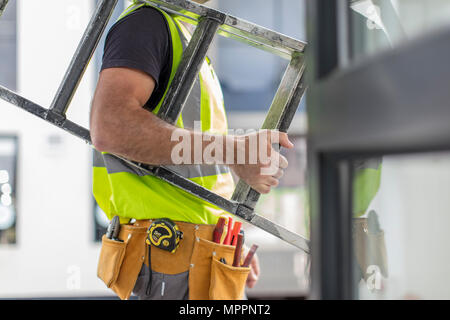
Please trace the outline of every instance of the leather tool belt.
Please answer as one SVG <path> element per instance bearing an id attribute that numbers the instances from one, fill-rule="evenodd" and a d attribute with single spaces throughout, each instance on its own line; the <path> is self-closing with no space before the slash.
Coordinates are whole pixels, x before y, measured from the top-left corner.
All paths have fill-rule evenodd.
<path id="1" fill-rule="evenodd" d="M 177 250 L 173 253 L 155 247 L 151 248 L 151 270 L 166 274 L 176 274 L 189 271 L 189 300 L 235 300 L 243 298 L 246 280 L 251 268 L 230 266 L 234 255 L 234 246 L 219 244 L 212 242 L 212 236 L 215 225 L 202 225 L 175 221 L 179 228 L 183 233 L 183 237 Z M 122 299 L 129 299 L 143 264 L 148 264 L 148 252 L 146 242 L 147 230 L 153 220 L 139 220 L 131 224 L 121 225 L 119 237 L 123 242 L 109 239 L 103 236 L 97 272 L 99 278 Z M 228 264 L 220 262 L 223 257 Z"/>

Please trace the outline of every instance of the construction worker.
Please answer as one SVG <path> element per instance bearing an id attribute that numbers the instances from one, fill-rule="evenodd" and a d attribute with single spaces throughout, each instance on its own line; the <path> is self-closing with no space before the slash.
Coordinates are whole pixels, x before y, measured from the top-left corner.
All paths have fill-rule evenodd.
<path id="1" fill-rule="evenodd" d="M 93 192 L 98 204 L 110 219 L 116 215 L 120 217 L 121 229 L 120 242 L 104 240 L 100 256 L 98 276 L 124 300 L 133 292 L 141 299 L 189 299 L 242 298 L 242 290 L 238 288 L 234 294 L 231 283 L 242 281 L 251 289 L 258 280 L 260 271 L 257 255 L 253 258 L 250 268 L 228 268 L 223 285 L 214 278 L 215 268 L 229 267 L 223 264 L 211 267 L 212 255 L 228 254 L 228 247 L 211 244 L 213 228 L 224 211 L 130 165 L 111 156 L 115 154 L 133 161 L 154 165 L 163 165 L 223 197 L 230 198 L 234 189 L 234 184 L 230 169 L 258 192 L 265 194 L 277 185 L 287 165 L 286 159 L 273 149 L 271 132 L 260 131 L 238 136 L 227 134 L 227 122 L 220 85 L 207 57 L 203 65 L 185 106 L 175 126 L 162 121 L 156 116 L 192 33 L 191 27 L 180 18 L 148 5 L 135 2 L 123 13 L 107 35 L 101 72 L 93 100 L 90 121 L 91 137 L 95 150 L 93 174 Z M 150 246 L 146 249 L 144 231 L 160 218 L 170 218 L 184 234 L 175 253 Z M 173 138 L 176 131 L 193 143 L 192 153 L 182 155 L 194 161 L 181 163 L 173 160 L 173 150 L 180 141 Z M 203 157 L 195 158 L 194 154 L 203 152 L 220 139 L 224 140 L 223 149 L 215 149 L 213 164 Z M 286 134 L 280 132 L 277 143 L 286 148 L 293 147 Z M 268 162 L 258 153 L 264 146 L 272 161 Z M 263 169 L 277 164 L 272 174 L 262 173 Z M 251 141 L 258 141 L 258 150 L 250 150 Z M 244 155 L 239 163 L 236 155 Z M 200 145 L 194 145 L 194 141 L 201 141 Z"/>

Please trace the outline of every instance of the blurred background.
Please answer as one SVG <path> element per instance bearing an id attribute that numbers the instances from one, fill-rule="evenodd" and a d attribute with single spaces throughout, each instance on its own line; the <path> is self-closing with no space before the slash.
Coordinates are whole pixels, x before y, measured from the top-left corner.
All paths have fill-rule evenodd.
<path id="1" fill-rule="evenodd" d="M 109 222 L 96 204 L 91 191 L 92 149 L 84 142 L 5 102 L 0 99 L 0 298 L 115 298 L 97 277 L 96 272 L 101 238 Z M 450 209 L 450 153 L 431 153 L 426 155 L 384 156 L 380 188 L 363 217 L 372 209 L 377 212 L 385 237 L 389 273 L 375 289 L 362 280 L 359 285 L 359 297 L 364 299 L 435 298 L 450 298 L 450 278 L 447 274 L 450 267 L 450 255 L 444 244 L 450 240 L 450 215 L 443 214 Z M 96 5 L 95 0 L 49 0 L 35 1 L 11 0 L 0 21 L 0 84 L 43 106 L 49 106 L 72 56 Z M 278 57 L 221 37 L 216 37 L 209 54 L 223 87 L 230 129 L 258 129 L 262 123 L 288 62 Z M 450 2 L 446 0 L 376 0 L 354 2 L 352 6 L 352 48 L 356 61 L 363 61 L 404 42 L 450 24 Z M 306 114 L 307 102 L 304 97 L 289 132 L 295 148 L 286 153 L 290 165 L 279 187 L 261 198 L 256 209 L 258 213 L 308 238 L 310 230 L 306 144 L 307 127 Z M 271 235 L 247 225 L 247 243 L 258 243 L 261 268 L 261 279 L 255 288 L 246 292 L 250 298 L 269 298 L 280 299 L 307 298 L 310 290 L 309 256 Z M 306 0 L 213 0 L 207 5 L 306 42 Z M 103 37 L 69 109 L 68 118 L 87 128 L 91 101 L 96 84 L 103 50 Z M 108 29 L 127 5 L 129 1 L 120 0 Z"/>

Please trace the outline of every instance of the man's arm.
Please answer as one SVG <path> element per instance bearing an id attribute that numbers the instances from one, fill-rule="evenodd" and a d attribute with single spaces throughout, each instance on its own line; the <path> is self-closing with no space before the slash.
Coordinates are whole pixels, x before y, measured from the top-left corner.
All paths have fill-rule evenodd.
<path id="1" fill-rule="evenodd" d="M 287 160 L 273 149 L 269 140 L 267 146 L 268 155 L 275 154 L 279 159 L 279 169 L 275 175 L 261 175 L 261 169 L 270 165 L 269 163 L 264 163 L 258 158 L 256 164 L 248 164 L 249 154 L 249 147 L 248 136 L 225 136 L 207 134 L 212 140 L 203 139 L 204 133 L 181 129 L 165 122 L 143 107 L 155 88 L 155 82 L 153 78 L 144 72 L 129 68 L 109 68 L 103 70 L 100 74 L 98 85 L 93 99 L 90 120 L 91 139 L 94 146 L 98 151 L 106 152 L 122 156 L 130 160 L 155 165 L 163 165 L 174 164 L 171 156 L 173 147 L 180 142 L 171 140 L 174 130 L 183 130 L 183 136 L 190 136 L 192 144 L 192 154 L 194 153 L 193 142 L 196 134 L 202 142 L 202 150 L 216 138 L 231 141 L 234 147 L 233 151 L 234 161 L 241 148 L 244 148 L 246 163 L 229 165 L 237 175 L 260 193 L 268 193 L 271 187 L 278 185 L 278 180 L 282 175 L 283 169 L 287 167 Z M 215 157 L 217 165 L 227 163 L 226 142 L 221 155 Z M 280 144 L 287 148 L 293 147 L 285 134 L 280 134 Z"/>
<path id="2" fill-rule="evenodd" d="M 101 71 L 95 95 L 93 99 L 90 120 L 91 137 L 93 144 L 97 150 L 116 154 L 140 162 L 157 165 L 164 164 L 171 164 L 171 151 L 175 142 L 170 141 L 171 136 L 176 127 L 164 122 L 152 113 L 144 109 L 143 105 L 147 102 L 155 87 L 155 82 L 152 77 L 139 70 L 126 68 L 109 68 Z"/>

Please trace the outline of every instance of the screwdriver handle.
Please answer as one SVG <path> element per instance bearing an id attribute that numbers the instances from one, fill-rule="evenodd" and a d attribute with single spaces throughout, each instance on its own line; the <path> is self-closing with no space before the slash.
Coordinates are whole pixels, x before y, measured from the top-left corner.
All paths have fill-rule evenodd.
<path id="1" fill-rule="evenodd" d="M 241 254 L 243 243 L 243 236 L 242 234 L 238 234 L 237 239 L 236 247 L 235 249 L 233 262 L 232 266 L 234 267 L 238 267 L 240 266 L 240 262 Z"/>
<path id="2" fill-rule="evenodd" d="M 233 220 L 230 216 L 228 219 L 227 233 L 223 244 L 226 245 L 231 245 L 232 227 Z"/>
<path id="3" fill-rule="evenodd" d="M 224 217 L 220 217 L 213 232 L 213 242 L 218 243 L 220 244 L 221 240 L 224 230 L 226 220 Z"/>

